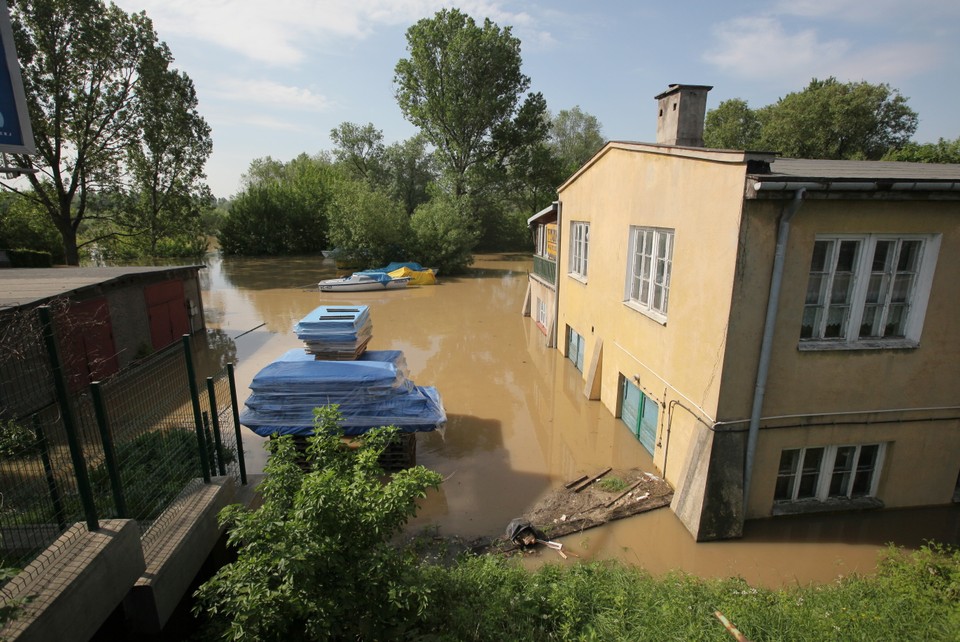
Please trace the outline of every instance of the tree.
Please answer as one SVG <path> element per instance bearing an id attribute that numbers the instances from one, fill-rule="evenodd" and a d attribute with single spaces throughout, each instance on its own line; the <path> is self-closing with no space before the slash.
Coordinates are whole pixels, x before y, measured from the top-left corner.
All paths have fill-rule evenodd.
<path id="1" fill-rule="evenodd" d="M 159 43 L 151 22 L 144 13 L 128 14 L 113 4 L 107 6 L 100 0 L 36 0 L 14 4 L 11 14 L 15 39 L 23 72 L 25 91 L 37 147 L 38 174 L 26 174 L 33 191 L 25 191 L 8 182 L 5 186 L 37 201 L 46 211 L 62 236 L 66 261 L 73 266 L 79 263 L 78 231 L 89 214 L 90 197 L 99 192 L 122 191 L 121 180 L 128 148 L 138 143 L 142 135 L 140 101 L 145 62 L 150 56 L 169 57 L 164 45 Z M 14 163 L 23 168 L 33 168 L 34 158 L 16 154 Z M 190 110 L 191 105 L 171 104 L 171 109 Z"/>
<path id="2" fill-rule="evenodd" d="M 386 482 L 377 459 L 397 433 L 396 428 L 369 431 L 356 452 L 341 443 L 336 406 L 317 409 L 317 431 L 308 441 L 303 471 L 290 436 L 271 440 L 265 479 L 259 488 L 263 504 L 253 512 L 237 504 L 222 511 L 220 521 L 228 527 L 228 544 L 237 551 L 237 560 L 223 567 L 197 591 L 195 612 L 210 614 L 224 639 L 251 640 L 404 639 L 403 630 L 412 630 L 428 605 L 429 593 L 414 559 L 391 547 L 389 541 L 416 511 L 416 501 L 441 483 L 440 475 L 419 466 L 393 473 Z"/>
<path id="3" fill-rule="evenodd" d="M 939 139 L 937 143 L 919 143 L 911 142 L 898 149 L 891 149 L 882 159 L 886 161 L 899 161 L 933 163 L 945 163 L 960 164 L 960 137 L 954 140 Z"/>
<path id="4" fill-rule="evenodd" d="M 149 255 L 158 256 L 158 242 L 180 238 L 185 247 L 196 241 L 205 248 L 200 211 L 212 196 L 203 181 L 205 163 L 212 151 L 211 129 L 197 110 L 198 101 L 192 81 L 186 74 L 170 68 L 172 57 L 164 44 L 147 52 L 142 64 L 138 106 L 141 142 L 127 147 L 127 162 L 132 182 L 131 191 L 134 198 L 128 224 L 145 245 Z"/>
<path id="5" fill-rule="evenodd" d="M 907 99 L 887 84 L 874 85 L 866 82 L 841 83 L 832 77 L 825 80 L 813 79 L 803 91 L 789 94 L 774 104 L 761 109 L 758 115 L 762 128 L 760 147 L 778 151 L 789 157 L 823 159 L 853 159 L 878 160 L 890 149 L 897 149 L 907 143 L 917 128 L 918 115 L 907 106 Z"/>
<path id="6" fill-rule="evenodd" d="M 339 249 L 341 257 L 363 267 L 375 267 L 409 257 L 410 247 L 410 237 L 409 218 L 402 206 L 383 191 L 374 188 L 364 181 L 346 180 L 338 184 L 332 205 L 337 216 L 331 217 L 329 237 L 331 244 Z"/>
<path id="7" fill-rule="evenodd" d="M 761 131 L 761 125 L 756 112 L 748 107 L 747 101 L 736 98 L 721 102 L 717 108 L 709 111 L 706 115 L 704 133 L 704 142 L 706 147 L 737 150 L 756 150 Z"/>
<path id="8" fill-rule="evenodd" d="M 889 151 L 904 147 L 917 128 L 918 115 L 907 106 L 907 99 L 887 84 L 874 85 L 866 82 L 842 83 L 832 77 L 825 80 L 813 79 L 805 89 L 787 95 L 774 104 L 752 111 L 742 99 L 729 100 L 707 113 L 704 137 L 706 146 L 736 149 L 761 149 L 779 152 L 788 157 L 815 159 L 850 159 L 879 160 Z"/>
<path id="9" fill-rule="evenodd" d="M 62 246 L 59 235 L 46 212 L 33 201 L 11 193 L 0 193 L 0 249 L 23 249 L 48 252 L 56 263 L 62 263 L 64 259 Z"/>
<path id="10" fill-rule="evenodd" d="M 476 219 L 472 214 L 473 207 L 467 202 L 469 197 L 454 197 L 440 193 L 428 202 L 419 206 L 409 222 L 415 238 L 416 247 L 414 254 L 421 263 L 439 268 L 444 274 L 449 274 L 461 272 L 472 263 L 472 251 L 476 246 L 479 236 L 479 227 Z"/>
<path id="11" fill-rule="evenodd" d="M 330 137 L 335 145 L 333 155 L 336 161 L 345 165 L 350 173 L 354 178 L 365 179 L 376 185 L 381 179 L 385 150 L 382 130 L 376 129 L 372 123 L 362 126 L 348 122 L 343 122 L 338 127 L 331 130 Z"/>
<path id="12" fill-rule="evenodd" d="M 562 172 L 565 177 L 571 175 L 596 153 L 605 144 L 600 123 L 596 117 L 581 110 L 578 105 L 571 109 L 559 111 L 550 121 L 549 144 L 562 165 Z"/>
<path id="13" fill-rule="evenodd" d="M 385 149 L 383 157 L 384 179 L 385 187 L 390 194 L 402 203 L 406 212 L 411 215 L 419 205 L 428 201 L 430 197 L 429 190 L 436 180 L 436 165 L 433 155 L 427 149 L 428 141 L 421 133 L 404 141 L 390 145 Z"/>
<path id="14" fill-rule="evenodd" d="M 453 195 L 458 197 L 468 193 L 470 172 L 481 165 L 503 160 L 519 145 L 527 144 L 529 138 L 544 135 L 543 124 L 544 102 L 540 94 L 529 94 L 521 104 L 521 96 L 529 87 L 530 79 L 521 72 L 520 40 L 512 36 L 509 26 L 502 29 L 488 19 L 480 26 L 469 16 L 456 9 L 442 9 L 432 18 L 423 19 L 409 28 L 406 35 L 409 57 L 400 60 L 395 67 L 394 81 L 397 101 L 406 119 L 416 125 L 436 148 Z"/>

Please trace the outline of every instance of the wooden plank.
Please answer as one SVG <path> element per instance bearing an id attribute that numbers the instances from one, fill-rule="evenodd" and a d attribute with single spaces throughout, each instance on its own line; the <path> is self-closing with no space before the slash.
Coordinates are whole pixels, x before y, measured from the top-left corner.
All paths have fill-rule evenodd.
<path id="1" fill-rule="evenodd" d="M 567 489 L 569 489 L 578 484 L 582 482 L 588 478 L 588 475 L 584 474 L 577 478 L 566 483 L 564 487 Z"/>
<path id="2" fill-rule="evenodd" d="M 576 494 L 588 487 L 594 482 L 611 472 L 612 468 L 609 467 L 604 470 L 596 475 L 590 478 L 585 481 L 579 486 L 573 489 Z"/>

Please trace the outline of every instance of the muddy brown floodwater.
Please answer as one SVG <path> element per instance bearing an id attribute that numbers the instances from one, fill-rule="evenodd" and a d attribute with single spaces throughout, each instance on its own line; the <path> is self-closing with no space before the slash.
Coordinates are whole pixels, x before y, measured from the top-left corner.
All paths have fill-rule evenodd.
<path id="1" fill-rule="evenodd" d="M 529 510 L 551 490 L 576 477 L 606 468 L 641 468 L 655 473 L 651 459 L 629 430 L 596 401 L 585 400 L 579 372 L 555 350 L 545 348 L 543 335 L 520 313 L 531 260 L 521 255 L 479 255 L 469 276 L 440 278 L 440 284 L 395 291 L 320 294 L 315 283 L 336 273 L 333 261 L 319 258 L 223 259 L 212 255 L 202 275 L 206 321 L 219 358 L 236 358 L 238 394 L 244 400 L 253 375 L 288 349 L 303 346 L 292 332 L 293 324 L 317 306 L 344 303 L 369 305 L 374 332 L 369 349 L 403 349 L 413 381 L 438 387 L 450 419 L 444 434 L 418 434 L 418 463 L 442 473 L 445 483 L 425 500 L 408 530 L 434 528 L 440 535 L 472 538 L 500 536 L 509 521 Z M 888 541 L 914 548 L 927 539 L 960 543 L 960 506 L 918 510 L 784 518 L 748 522 L 742 540 L 697 544 L 667 507 L 564 538 L 563 545 L 583 560 L 617 558 L 659 574 L 675 568 L 705 577 L 740 576 L 751 582 L 773 587 L 795 583 L 828 582 L 841 575 L 873 572 L 878 553 Z M 261 471 L 266 459 L 262 439 L 245 430 L 248 470 Z M 548 551 L 530 563 L 561 560 Z"/>

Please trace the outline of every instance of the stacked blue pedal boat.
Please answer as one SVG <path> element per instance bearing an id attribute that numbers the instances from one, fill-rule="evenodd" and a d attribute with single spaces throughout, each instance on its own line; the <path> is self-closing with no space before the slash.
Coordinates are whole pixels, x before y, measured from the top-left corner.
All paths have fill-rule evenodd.
<path id="1" fill-rule="evenodd" d="M 251 393 L 241 414 L 241 423 L 261 436 L 290 435 L 304 437 L 314 434 L 314 408 L 336 403 L 342 415 L 341 427 L 345 436 L 359 436 L 376 427 L 392 425 L 407 433 L 442 430 L 446 422 L 446 415 L 439 392 L 433 387 L 416 385 L 409 378 L 404 354 L 397 350 L 365 350 L 373 331 L 367 306 L 320 306 L 302 319 L 295 327 L 296 334 L 305 344 L 305 348 L 289 351 L 261 370 L 250 383 Z"/>

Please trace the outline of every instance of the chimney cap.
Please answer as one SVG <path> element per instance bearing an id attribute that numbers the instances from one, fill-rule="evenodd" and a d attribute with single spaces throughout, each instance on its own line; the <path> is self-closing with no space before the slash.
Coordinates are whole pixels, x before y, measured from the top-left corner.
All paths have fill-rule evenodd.
<path id="1" fill-rule="evenodd" d="M 675 93 L 686 90 L 698 90 L 709 91 L 713 89 L 713 86 L 703 85 L 681 84 L 670 84 L 667 90 L 654 97 L 658 100 Z"/>

